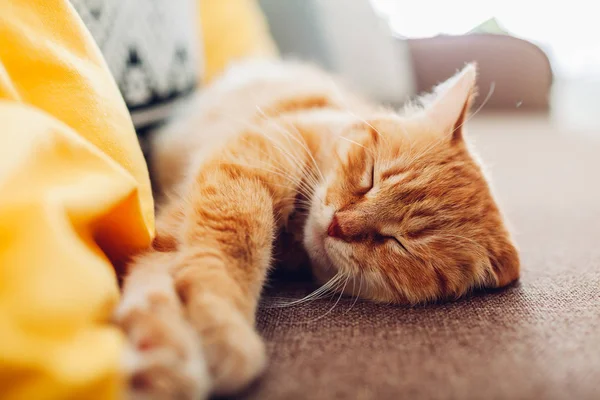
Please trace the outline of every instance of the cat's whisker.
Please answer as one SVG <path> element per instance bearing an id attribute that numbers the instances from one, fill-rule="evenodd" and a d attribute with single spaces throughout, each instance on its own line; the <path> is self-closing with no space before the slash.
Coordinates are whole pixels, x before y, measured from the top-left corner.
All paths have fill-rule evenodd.
<path id="1" fill-rule="evenodd" d="M 342 134 L 336 135 L 337 139 L 341 139 L 346 141 L 352 144 L 360 147 L 366 151 L 370 155 L 375 158 L 374 151 L 373 149 L 363 145 L 347 137 Z"/>
<path id="2" fill-rule="evenodd" d="M 377 135 L 383 139 L 383 141 L 387 142 L 387 138 L 378 130 L 371 124 L 368 121 L 361 117 L 351 110 L 351 107 L 348 106 L 347 97 L 340 91 L 340 87 L 332 79 L 332 90 L 336 93 L 338 101 L 343 104 L 345 108 L 343 110 L 344 112 L 369 126 Z"/>
<path id="3" fill-rule="evenodd" d="M 387 142 L 387 138 L 378 130 L 370 123 L 365 119 L 359 116 L 353 112 L 346 108 L 345 112 L 352 116 L 356 118 L 360 121 L 364 123 L 368 126 L 385 142 Z"/>
<path id="4" fill-rule="evenodd" d="M 309 200 L 300 199 L 296 197 L 284 197 L 280 199 L 284 201 L 289 201 L 294 202 L 295 205 L 305 206 L 309 209 L 312 204 Z"/>
<path id="5" fill-rule="evenodd" d="M 245 126 L 266 138 L 272 143 L 275 148 L 285 155 L 288 162 L 290 162 L 291 166 L 296 166 L 300 168 L 304 171 L 306 171 L 305 163 L 299 161 L 297 155 L 295 156 L 281 147 L 279 142 L 269 135 L 267 135 L 259 125 L 246 120 L 241 119 L 225 115 L 220 113 L 223 117 L 237 122 Z M 288 134 L 283 136 L 289 141 L 288 137 L 293 135 L 290 133 L 285 131 L 280 125 L 275 125 L 283 134 L 287 133 Z M 308 179 L 314 180 L 313 174 L 302 174 Z M 303 147 L 311 158 L 312 156 L 304 144 Z M 272 120 L 266 120 L 267 123 L 271 124 L 276 123 Z M 315 163 L 315 167 L 319 169 L 313 157 L 312 161 Z M 297 138 L 293 138 L 299 143 L 302 144 Z M 315 185 L 318 183 L 316 180 L 312 183 Z"/>
<path id="6" fill-rule="evenodd" d="M 344 314 L 348 313 L 354 306 L 358 300 L 359 299 L 362 288 L 363 276 L 363 274 L 359 273 L 358 275 L 360 276 L 359 287 L 358 291 L 355 295 L 355 298 L 349 309 L 348 308 Z M 353 285 L 354 285 L 354 281 L 353 280 Z M 353 287 L 353 292 L 354 290 L 354 286 Z"/>
<path id="7" fill-rule="evenodd" d="M 237 162 L 222 161 L 218 164 L 223 165 L 235 165 L 247 168 L 260 170 L 268 173 L 276 175 L 282 177 L 286 179 L 295 185 L 299 185 L 300 182 L 295 181 L 292 176 L 284 173 L 281 173 L 275 170 L 268 168 L 262 167 L 258 165 L 254 165 Z M 289 187 L 287 188 L 294 189 L 293 187 Z"/>
<path id="8" fill-rule="evenodd" d="M 310 159 L 313 163 L 316 170 L 322 175 L 320 170 L 305 142 L 299 139 L 293 135 L 278 122 L 269 118 L 259 106 L 256 106 L 257 110 L 261 113 L 267 123 L 275 125 L 279 132 L 283 134 L 289 144 L 291 145 L 290 138 L 300 145 L 305 152 L 309 155 Z M 318 183 L 318 178 L 314 176 L 314 172 L 310 169 L 306 167 L 306 164 L 301 162 L 298 158 L 300 154 L 293 154 L 287 153 L 289 158 L 294 161 L 295 165 L 301 167 L 304 172 L 304 176 L 311 181 L 310 183 L 316 186 Z M 292 126 L 296 131 L 299 137 L 302 137 L 300 133 L 295 126 Z M 262 132 L 268 139 L 277 144 L 272 138 Z M 292 152 L 295 147 L 290 147 Z M 308 169 L 308 173 L 306 173 Z"/>
<path id="9" fill-rule="evenodd" d="M 308 214 L 310 211 L 310 206 L 312 205 L 305 203 L 301 203 L 295 202 L 297 203 L 294 203 L 295 208 L 295 212 L 301 215 L 308 215 Z M 290 198 L 289 200 L 292 201 L 294 201 Z"/>
<path id="10" fill-rule="evenodd" d="M 324 284 L 322 285 L 311 293 L 299 300 L 307 300 L 315 297 L 334 288 L 339 282 L 342 278 L 342 274 L 335 274 L 332 278 Z"/>
<path id="11" fill-rule="evenodd" d="M 292 164 L 294 164 L 300 167 L 302 171 L 306 172 L 306 164 L 302 165 L 298 159 L 294 156 L 276 144 L 276 142 L 270 137 L 263 132 L 262 134 L 268 139 L 272 141 L 273 143 L 274 148 L 275 148 L 280 151 L 283 155 L 289 157 L 289 161 L 292 161 Z M 316 195 L 314 192 L 314 187 L 310 186 L 311 192 L 312 192 L 310 198 L 312 195 Z M 303 175 L 309 179 L 310 175 L 305 173 Z"/>
<path id="12" fill-rule="evenodd" d="M 364 149 L 367 150 L 371 150 L 369 149 L 363 145 L 342 135 L 338 135 L 338 138 L 341 139 L 345 140 Z"/>
<path id="13" fill-rule="evenodd" d="M 300 178 L 293 175 L 288 171 L 271 164 L 264 162 L 260 160 L 256 160 L 262 165 L 265 165 L 269 167 L 269 171 L 272 171 L 280 173 L 279 174 L 287 176 L 295 185 L 300 185 L 302 184 L 302 180 Z M 250 165 L 252 164 L 247 164 Z"/>
<path id="14" fill-rule="evenodd" d="M 265 157 L 265 160 L 268 160 L 273 163 L 277 163 L 277 165 L 268 164 L 273 167 L 274 167 L 283 172 L 288 173 L 288 168 L 289 170 L 290 165 L 283 165 L 278 158 L 273 158 L 271 155 L 264 151 L 255 147 L 252 148 L 259 153 L 261 155 Z M 248 139 L 249 138 L 242 138 L 241 140 L 246 143 L 247 143 L 251 146 L 253 146 L 253 142 L 252 144 Z M 260 160 L 261 162 L 266 163 L 266 161 Z M 286 158 L 286 161 L 290 162 L 290 160 Z M 295 165 L 294 163 L 292 166 Z M 300 180 L 300 178 L 297 179 Z"/>
<path id="15" fill-rule="evenodd" d="M 287 134 L 287 137 L 293 139 L 297 143 L 304 149 L 311 160 L 316 170 L 319 174 L 321 179 L 324 180 L 324 177 L 318 165 L 306 143 L 305 140 L 300 140 L 294 135 L 283 127 L 282 124 L 274 120 L 268 120 L 278 126 L 282 133 Z M 262 114 L 266 120 L 268 117 L 260 107 L 256 106 L 257 110 Z M 296 132 L 298 137 L 303 138 L 296 126 L 291 125 Z"/>
<path id="16" fill-rule="evenodd" d="M 288 180 L 293 186 L 283 185 L 277 183 L 271 182 L 270 184 L 273 186 L 279 187 L 290 190 L 290 191 L 297 192 L 308 198 L 311 198 L 313 194 L 312 190 L 303 186 L 302 182 L 298 182 L 293 179 L 293 177 L 273 170 L 256 165 L 245 164 L 238 162 L 224 162 L 224 161 L 219 164 L 222 165 L 236 165 L 252 169 L 262 170 L 268 173 L 280 176 L 283 178 Z"/>
<path id="17" fill-rule="evenodd" d="M 336 301 L 332 307 L 326 312 L 322 315 L 314 319 L 307 321 L 307 323 L 310 323 L 315 322 L 325 317 L 331 313 L 335 308 L 336 307 L 343 296 L 346 287 L 349 279 L 350 279 L 351 275 L 347 274 L 344 284 L 340 291 L 340 293 Z"/>
<path id="18" fill-rule="evenodd" d="M 309 183 L 311 182 L 304 182 L 301 178 L 291 175 L 288 171 L 278 167 L 275 165 L 270 164 L 260 159 L 256 161 L 275 169 L 274 171 L 269 171 L 275 173 L 275 171 L 281 176 L 286 175 L 295 185 L 304 189 L 304 193 L 303 193 L 306 197 L 311 198 L 314 194 L 314 186 Z M 262 153 L 268 159 L 269 155 L 259 149 L 256 150 Z M 247 139 L 242 141 L 244 141 L 248 143 Z"/>
<path id="19" fill-rule="evenodd" d="M 330 280 L 314 291 L 308 295 L 300 299 L 295 300 L 288 302 L 276 304 L 272 306 L 277 308 L 297 305 L 318 299 L 321 295 L 326 293 L 334 289 L 333 286 L 338 284 L 338 282 L 342 279 L 343 275 L 339 274 L 335 274 Z"/>

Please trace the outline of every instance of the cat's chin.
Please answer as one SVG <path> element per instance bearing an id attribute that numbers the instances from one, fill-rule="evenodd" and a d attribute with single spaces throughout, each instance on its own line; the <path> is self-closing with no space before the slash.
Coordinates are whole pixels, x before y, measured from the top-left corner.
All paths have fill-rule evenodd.
<path id="1" fill-rule="evenodd" d="M 306 227 L 304 237 L 304 242 L 305 248 L 310 259 L 311 270 L 316 281 L 320 284 L 324 284 L 336 274 L 337 270 L 333 264 L 327 253 L 326 246 L 327 235 L 325 231 L 314 224 L 309 220 Z"/>
<path id="2" fill-rule="evenodd" d="M 313 238 L 310 244 L 307 243 L 306 248 L 310 259 L 311 269 L 316 280 L 320 283 L 324 283 L 336 273 L 331 262 L 326 252 L 323 238 Z"/>
<path id="3" fill-rule="evenodd" d="M 335 270 L 328 268 L 323 268 L 319 266 L 312 264 L 312 272 L 315 282 L 319 285 L 325 284 L 333 278 L 336 274 Z"/>

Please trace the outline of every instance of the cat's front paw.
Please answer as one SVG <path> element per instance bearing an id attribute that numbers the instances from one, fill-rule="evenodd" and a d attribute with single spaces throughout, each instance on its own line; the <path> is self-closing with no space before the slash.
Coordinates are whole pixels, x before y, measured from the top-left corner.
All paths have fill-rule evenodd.
<path id="1" fill-rule="evenodd" d="M 223 332 L 223 336 L 209 348 L 205 347 L 209 369 L 213 383 L 213 390 L 215 394 L 228 395 L 236 393 L 248 386 L 264 371 L 266 364 L 266 353 L 262 340 L 249 324 L 245 323 L 236 327 L 232 326 Z"/>
<path id="2" fill-rule="evenodd" d="M 200 336 L 212 382 L 212 393 L 219 395 L 230 395 L 240 392 L 261 375 L 266 366 L 266 351 L 262 340 L 255 330 L 252 324 L 229 302 L 216 296 L 206 293 L 200 302 L 188 305 L 190 319 Z"/>
<path id="3" fill-rule="evenodd" d="M 158 298 L 151 297 L 140 304 L 121 306 L 116 315 L 116 321 L 127 335 L 128 343 L 123 356 L 122 366 L 128 383 L 126 396 L 130 399 L 166 399 L 197 400 L 209 397 L 210 379 L 197 335 L 175 306 Z"/>

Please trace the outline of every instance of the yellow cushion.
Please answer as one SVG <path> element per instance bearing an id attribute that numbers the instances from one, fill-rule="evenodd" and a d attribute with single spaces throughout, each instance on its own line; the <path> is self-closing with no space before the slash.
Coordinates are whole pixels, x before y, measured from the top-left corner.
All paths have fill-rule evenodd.
<path id="1" fill-rule="evenodd" d="M 199 0 L 200 22 L 202 40 L 200 52 L 204 54 L 204 82 L 208 82 L 217 75 L 232 62 L 248 57 L 274 58 L 278 56 L 278 52 L 269 32 L 266 22 L 258 4 L 255 0 Z"/>
<path id="2" fill-rule="evenodd" d="M 2 0 L 0 4 L 0 390 L 2 399 L 107 399 L 119 397 L 120 383 L 118 369 L 122 340 L 120 332 L 107 323 L 118 298 L 118 285 L 112 262 L 119 265 L 131 254 L 150 243 L 154 229 L 153 206 L 147 170 L 125 105 L 97 47 L 67 0 Z"/>

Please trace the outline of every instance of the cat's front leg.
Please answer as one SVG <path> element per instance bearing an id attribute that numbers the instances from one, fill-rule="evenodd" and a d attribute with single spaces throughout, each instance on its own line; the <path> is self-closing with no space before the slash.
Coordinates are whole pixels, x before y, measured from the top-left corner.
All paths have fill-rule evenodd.
<path id="1" fill-rule="evenodd" d="M 275 231 L 283 225 L 289 216 L 299 189 L 304 187 L 303 180 L 308 154 L 292 146 L 301 140 L 281 130 L 280 126 L 266 125 L 261 132 L 242 135 L 191 171 L 185 182 L 163 208 L 157 221 L 158 236 L 154 244 L 154 256 L 165 258 L 157 261 L 160 271 L 168 271 L 171 287 L 181 311 L 182 318 L 171 318 L 175 315 L 156 315 L 152 318 L 139 319 L 127 325 L 127 318 L 120 318 L 131 342 L 138 343 L 135 332 L 149 332 L 154 321 L 170 339 L 181 334 L 184 326 L 191 326 L 199 348 L 197 352 L 207 367 L 211 390 L 213 394 L 228 395 L 240 391 L 261 374 L 267 364 L 264 344 L 255 329 L 255 314 L 260 295 L 271 261 Z M 162 367 L 171 368 L 168 373 L 187 385 L 190 376 L 185 368 L 186 353 L 177 350 L 177 341 L 164 341 L 167 353 L 177 355 L 182 362 L 178 366 L 167 360 Z M 125 292 L 135 294 L 144 282 L 144 271 L 152 265 L 140 265 L 137 283 L 133 274 L 127 278 Z M 184 388 L 186 397 L 192 392 Z M 193 351 L 190 345 L 186 351 Z M 156 389 L 150 384 L 150 391 Z"/>
<path id="2" fill-rule="evenodd" d="M 210 165 L 203 168 L 198 177 L 183 192 L 184 221 L 180 233 L 180 243 L 177 250 L 177 258 L 172 268 L 174 283 L 188 319 L 200 337 L 213 385 L 213 392 L 220 395 L 232 394 L 244 388 L 262 372 L 266 364 L 265 348 L 254 328 L 255 313 L 261 290 L 270 264 L 275 225 L 271 193 L 260 179 L 238 166 Z"/>

